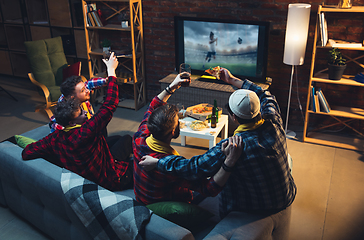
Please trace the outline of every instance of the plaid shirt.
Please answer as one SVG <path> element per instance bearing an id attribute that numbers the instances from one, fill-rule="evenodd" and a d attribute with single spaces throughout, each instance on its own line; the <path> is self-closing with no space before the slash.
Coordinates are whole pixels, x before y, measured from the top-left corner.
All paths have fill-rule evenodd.
<path id="1" fill-rule="evenodd" d="M 264 91 L 258 86 L 246 79 L 243 83 L 242 88 L 251 90 L 257 93 L 261 102 L 261 113 L 265 121 L 263 125 L 254 130 L 239 133 L 243 140 L 244 144 L 244 150 L 225 186 L 221 193 L 220 210 L 221 217 L 223 217 L 231 211 L 278 211 L 291 205 L 296 195 L 296 187 L 293 179 L 290 173 L 288 162 L 286 138 L 278 104 L 272 94 L 268 91 Z M 158 171 L 166 172 L 189 179 L 194 180 L 209 176 L 216 172 L 221 164 L 222 160 L 216 160 L 216 156 L 221 152 L 221 144 L 228 139 L 224 139 L 213 148 L 204 154 L 199 156 L 195 156 L 190 159 L 185 159 L 179 156 L 169 156 L 159 160 L 157 167 Z"/>
<path id="2" fill-rule="evenodd" d="M 109 77 L 109 82 L 105 101 L 96 114 L 90 119 L 83 123 L 81 127 L 72 129 L 67 132 L 61 130 L 57 130 L 37 142 L 30 144 L 23 150 L 22 155 L 24 160 L 34 159 L 39 157 L 56 156 L 61 161 L 65 168 L 78 174 L 110 190 L 121 190 L 120 183 L 121 178 L 125 173 L 129 165 L 127 162 L 119 162 L 115 161 L 110 152 L 107 144 L 102 132 L 111 119 L 119 101 L 118 96 L 118 86 L 114 77 Z"/>
<path id="3" fill-rule="evenodd" d="M 101 87 L 106 85 L 107 83 L 107 78 L 93 78 L 85 82 L 85 85 L 86 87 L 90 92 L 94 90 L 95 89 L 101 88 Z M 64 128 L 63 126 L 57 123 L 55 118 L 53 115 L 50 119 L 50 123 L 49 124 L 51 129 L 51 133 L 55 131 L 56 129 L 61 130 L 65 129 Z M 88 112 L 92 116 L 94 115 L 94 111 L 90 102 L 88 101 L 85 102 L 87 107 L 86 110 L 81 104 L 81 106 L 83 110 Z M 59 102 L 63 101 L 64 97 L 63 93 L 59 98 L 58 101 Z"/>
<path id="4" fill-rule="evenodd" d="M 157 158 L 161 158 L 169 155 L 167 154 L 155 152 L 149 148 L 146 143 L 146 139 L 150 134 L 150 133 L 147 127 L 147 120 L 151 113 L 159 106 L 166 104 L 157 97 L 154 97 L 144 116 L 144 118 L 140 125 L 138 131 L 133 135 L 134 167 L 134 189 L 136 200 L 147 205 L 157 202 L 166 201 L 173 201 L 190 202 L 192 199 L 192 190 L 197 191 L 206 196 L 215 196 L 223 189 L 212 179 L 214 178 L 192 181 L 188 181 L 182 178 L 167 174 L 154 170 L 150 171 L 146 171 L 138 164 L 141 160 L 141 156 L 150 155 Z M 225 158 L 224 154 L 222 154 L 221 158 Z"/>

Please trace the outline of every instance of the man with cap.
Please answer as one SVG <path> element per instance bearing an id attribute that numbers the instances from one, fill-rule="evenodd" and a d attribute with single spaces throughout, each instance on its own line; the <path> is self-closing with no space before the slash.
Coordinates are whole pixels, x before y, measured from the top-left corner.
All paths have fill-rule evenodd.
<path id="1" fill-rule="evenodd" d="M 287 218 L 290 214 L 290 206 L 294 200 L 296 193 L 296 186 L 290 172 L 285 133 L 279 107 L 275 98 L 269 91 L 265 90 L 248 80 L 241 80 L 232 75 L 227 69 L 221 68 L 220 73 L 220 79 L 238 88 L 229 98 L 229 102 L 226 106 L 231 120 L 239 124 L 234 133 L 242 137 L 243 143 L 243 152 L 233 168 L 222 166 L 225 171 L 232 172 L 229 179 L 221 193 L 220 204 L 220 217 L 222 218 L 232 211 L 237 211 L 255 214 L 273 215 Z M 225 139 L 204 154 L 187 159 L 180 156 L 168 156 L 158 160 L 147 156 L 143 157 L 144 161 L 138 163 L 148 169 L 155 167 L 162 172 L 168 173 L 192 180 L 204 178 L 211 176 L 220 168 L 223 160 L 217 161 L 215 157 L 221 150 L 221 144 L 227 140 Z"/>

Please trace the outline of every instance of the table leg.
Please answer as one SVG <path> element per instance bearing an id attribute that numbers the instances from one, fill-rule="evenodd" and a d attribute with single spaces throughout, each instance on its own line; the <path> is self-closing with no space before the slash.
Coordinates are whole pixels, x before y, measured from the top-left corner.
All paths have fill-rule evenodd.
<path id="1" fill-rule="evenodd" d="M 185 146 L 186 144 L 186 136 L 180 136 L 181 140 L 181 146 Z"/>
<path id="2" fill-rule="evenodd" d="M 222 134 L 221 135 L 222 139 L 226 139 L 228 136 L 228 122 L 226 122 L 222 130 Z"/>
<path id="3" fill-rule="evenodd" d="M 216 137 L 214 137 L 213 140 L 209 140 L 209 149 L 210 149 L 216 145 Z"/>

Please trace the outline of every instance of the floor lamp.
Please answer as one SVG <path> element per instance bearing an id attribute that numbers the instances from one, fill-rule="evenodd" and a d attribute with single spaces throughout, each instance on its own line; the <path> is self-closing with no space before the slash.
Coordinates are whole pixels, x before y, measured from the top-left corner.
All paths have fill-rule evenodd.
<path id="1" fill-rule="evenodd" d="M 288 7 L 287 23 L 286 30 L 285 40 L 284 55 L 283 62 L 288 65 L 292 66 L 288 101 L 286 123 L 285 130 L 287 138 L 292 138 L 296 136 L 295 132 L 287 130 L 288 124 L 289 113 L 291 96 L 292 85 L 292 81 L 294 73 L 294 67 L 298 65 L 302 65 L 304 63 L 304 59 L 306 48 L 310 16 L 311 4 L 296 3 L 294 4 L 289 4 Z"/>

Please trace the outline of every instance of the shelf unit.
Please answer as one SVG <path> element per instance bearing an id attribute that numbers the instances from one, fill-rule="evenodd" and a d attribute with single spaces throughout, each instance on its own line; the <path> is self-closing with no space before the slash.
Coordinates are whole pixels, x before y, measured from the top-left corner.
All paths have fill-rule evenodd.
<path id="1" fill-rule="evenodd" d="M 83 11 L 86 45 L 86 51 L 89 69 L 89 74 L 91 77 L 98 76 L 106 77 L 106 70 L 102 61 L 103 53 L 100 42 L 104 39 L 111 35 L 119 39 L 129 39 L 125 42 L 112 44 L 111 51 L 115 52 L 118 56 L 119 65 L 116 71 L 119 86 L 119 89 L 127 89 L 129 85 L 130 96 L 120 100 L 118 106 L 137 110 L 146 104 L 146 99 L 144 53 L 143 25 L 142 14 L 142 4 L 141 0 L 109 0 L 103 1 L 99 0 L 87 1 L 82 0 L 82 5 L 85 6 L 86 4 L 95 3 L 98 10 L 101 7 L 110 11 L 102 11 L 109 14 L 105 16 L 105 21 L 103 26 L 90 26 L 87 22 L 87 7 L 82 7 Z M 129 27 L 122 27 L 120 19 L 114 20 L 122 11 L 129 11 Z M 103 92 L 98 93 L 100 98 L 103 98 Z M 99 97 L 96 94 L 95 98 Z"/>
<path id="2" fill-rule="evenodd" d="M 319 20 L 320 13 L 324 12 L 328 18 L 328 13 L 347 13 L 348 17 L 350 17 L 350 13 L 364 13 L 364 7 L 360 6 L 354 6 L 349 9 L 342 9 L 329 6 L 323 6 L 319 5 L 317 13 L 317 19 L 315 33 L 309 82 L 307 94 L 307 100 L 304 124 L 303 137 L 303 141 L 318 144 L 354 150 L 363 150 L 364 146 L 363 133 L 351 126 L 349 123 L 355 120 L 364 120 L 364 109 L 360 108 L 344 106 L 330 106 L 332 110 L 328 113 L 320 112 L 315 112 L 310 109 L 311 97 L 311 87 L 317 84 L 326 85 L 337 85 L 345 89 L 348 87 L 364 87 L 364 84 L 357 82 L 353 79 L 356 73 L 352 75 L 348 74 L 344 74 L 340 80 L 332 80 L 328 79 L 328 74 L 323 73 L 328 69 L 322 69 L 318 71 L 315 69 L 317 58 L 317 50 L 324 51 L 329 51 L 332 47 L 324 46 L 326 47 L 317 46 L 320 27 Z M 325 133 L 318 131 L 338 124 L 342 124 L 356 132 L 361 137 L 342 137 Z M 308 131 L 310 115 L 328 116 L 336 120 L 337 122 Z M 355 64 L 359 66 L 363 69 L 364 65 L 357 61 L 364 56 L 364 47 L 355 48 L 339 47 L 339 49 L 347 51 L 357 51 L 359 56 L 355 58 L 343 54 L 347 60 L 347 64 Z M 329 96 L 330 92 L 326 90 L 325 95 Z"/>
<path id="3" fill-rule="evenodd" d="M 61 36 L 63 40 L 66 57 L 69 64 L 79 61 L 82 61 L 82 74 L 88 78 L 87 58 L 85 48 L 86 43 L 83 23 L 82 10 L 82 0 L 10 0 L 0 0 L 0 54 L 2 57 L 2 65 L 0 68 L 0 74 L 11 75 L 21 77 L 28 78 L 27 73 L 31 71 L 27 58 L 24 43 L 24 41 L 32 41 Z"/>

